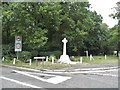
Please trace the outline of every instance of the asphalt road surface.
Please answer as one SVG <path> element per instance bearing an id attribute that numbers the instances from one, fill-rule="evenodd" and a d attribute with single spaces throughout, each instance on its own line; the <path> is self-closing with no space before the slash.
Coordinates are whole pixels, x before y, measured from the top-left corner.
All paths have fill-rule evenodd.
<path id="1" fill-rule="evenodd" d="M 66 73 L 67 72 L 57 71 L 53 71 L 55 72 L 49 71 L 42 72 L 40 71 L 35 71 L 20 69 L 16 68 L 4 67 L 0 67 L 3 69 L 0 69 L 2 73 L 2 77 L 1 75 L 0 78 L 2 81 L 2 88 L 118 88 L 118 68 L 104 69 L 105 70 L 97 69 L 92 68 L 94 69 L 85 68 L 85 71 L 84 68 L 80 70 L 80 68 L 74 69 L 70 72 L 70 71 Z"/>

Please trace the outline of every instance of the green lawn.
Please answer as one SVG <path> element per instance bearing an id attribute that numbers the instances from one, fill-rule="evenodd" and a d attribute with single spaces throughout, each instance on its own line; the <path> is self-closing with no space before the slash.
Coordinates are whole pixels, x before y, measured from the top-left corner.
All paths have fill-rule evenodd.
<path id="1" fill-rule="evenodd" d="M 25 67 L 39 69 L 58 69 L 63 68 L 70 67 L 73 65 L 66 64 L 62 64 L 56 63 L 52 64 L 51 62 L 43 62 L 39 61 L 36 65 L 36 61 L 33 61 L 30 67 L 29 63 L 19 62 L 19 61 L 15 63 L 17 64 L 13 65 L 13 61 L 6 61 L 1 64 L 3 64 L 17 66 L 18 66 L 22 67 L 20 66 Z"/>
<path id="2" fill-rule="evenodd" d="M 44 69 L 42 68 L 47 69 L 57 69 L 69 67 L 73 66 L 74 65 L 65 64 L 61 64 L 57 63 L 53 64 L 50 62 L 43 62 L 39 61 L 38 64 L 39 65 L 36 65 L 36 61 L 34 60 L 32 63 L 31 67 L 29 64 L 30 63 L 26 63 L 18 61 L 16 62 L 15 66 L 19 66 L 31 68 L 40 69 Z M 92 64 L 117 64 L 118 62 L 118 57 L 114 56 L 107 56 L 107 59 L 105 60 L 104 56 L 93 56 L 94 60 L 91 60 L 90 62 L 89 58 L 88 58 L 85 56 L 83 56 L 83 65 Z M 5 60 L 7 61 L 2 62 L 2 64 L 13 65 L 12 62 L 13 64 L 13 60 Z M 76 56 L 73 58 L 72 56 L 71 59 L 73 61 L 80 61 L 79 57 L 80 59 L 80 56 Z"/>
<path id="3" fill-rule="evenodd" d="M 118 57 L 114 56 L 107 56 L 107 57 L 106 61 L 104 56 L 93 56 L 94 60 L 89 61 L 91 60 L 85 56 L 83 56 L 83 62 L 83 63 L 96 64 L 117 64 L 118 62 Z M 79 60 L 80 56 L 78 57 L 79 56 L 74 57 L 77 58 L 77 61 L 81 60 L 80 59 Z M 82 56 L 81 56 L 81 57 L 82 57 Z"/>

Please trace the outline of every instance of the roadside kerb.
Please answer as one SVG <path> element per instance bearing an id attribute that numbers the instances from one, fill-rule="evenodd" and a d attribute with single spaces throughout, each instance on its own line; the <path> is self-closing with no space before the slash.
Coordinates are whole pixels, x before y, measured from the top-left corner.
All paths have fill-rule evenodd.
<path id="1" fill-rule="evenodd" d="M 85 71 L 90 71 L 103 70 L 107 70 L 114 69 L 118 69 L 118 67 L 110 67 L 96 68 L 83 68 L 79 69 L 67 70 L 53 70 L 45 69 L 41 70 L 28 68 L 22 67 L 13 66 L 7 65 L 3 65 L 1 66 L 7 67 L 20 69 L 33 71 L 40 72 L 59 72 L 57 73 L 62 72 L 72 72 Z"/>

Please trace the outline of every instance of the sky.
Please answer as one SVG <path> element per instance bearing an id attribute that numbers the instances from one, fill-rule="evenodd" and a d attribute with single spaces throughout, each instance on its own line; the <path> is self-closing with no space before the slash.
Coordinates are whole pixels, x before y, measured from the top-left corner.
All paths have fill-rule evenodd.
<path id="1" fill-rule="evenodd" d="M 111 28 L 118 23 L 118 21 L 114 19 L 113 20 L 110 16 L 109 18 L 109 15 L 115 13 L 115 9 L 111 9 L 111 8 L 116 7 L 116 2 L 120 1 L 120 0 L 89 0 L 89 2 L 91 5 L 91 10 L 94 11 L 95 10 L 99 15 L 100 13 L 103 18 L 103 23 L 106 23 L 109 27 L 110 28 Z"/>

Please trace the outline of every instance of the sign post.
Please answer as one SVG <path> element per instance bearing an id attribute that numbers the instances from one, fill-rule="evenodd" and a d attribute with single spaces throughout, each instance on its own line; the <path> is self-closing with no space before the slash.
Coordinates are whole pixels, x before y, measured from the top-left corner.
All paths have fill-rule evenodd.
<path id="1" fill-rule="evenodd" d="M 18 36 L 20 35 L 16 36 L 15 37 L 15 52 L 17 52 L 17 61 L 18 59 L 18 52 L 21 52 L 22 50 L 22 36 Z"/>

